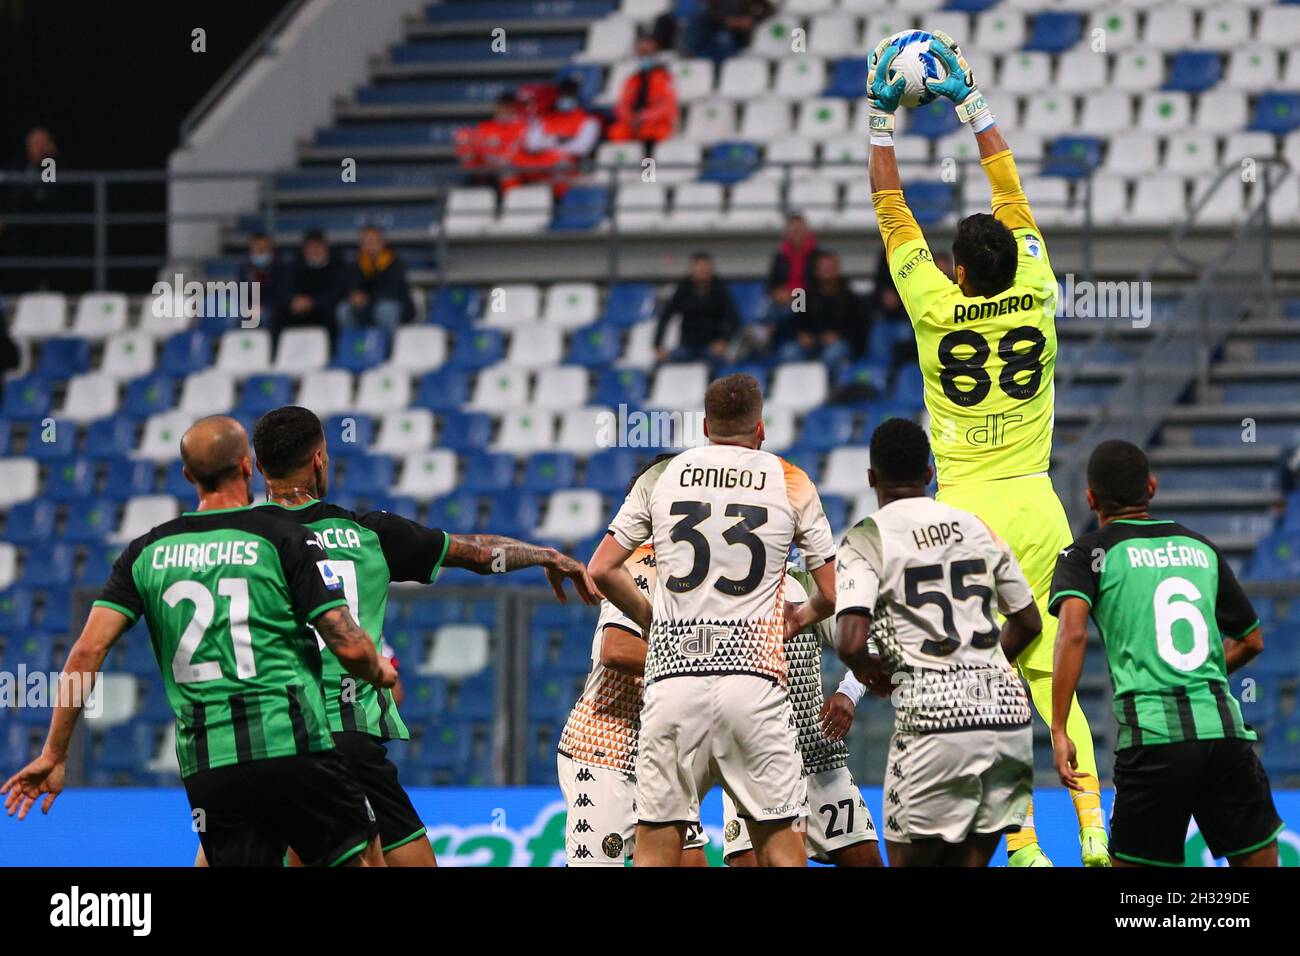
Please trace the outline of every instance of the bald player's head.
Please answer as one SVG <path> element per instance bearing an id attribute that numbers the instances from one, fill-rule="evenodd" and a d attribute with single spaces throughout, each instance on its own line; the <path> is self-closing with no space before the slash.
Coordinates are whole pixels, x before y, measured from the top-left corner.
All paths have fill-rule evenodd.
<path id="1" fill-rule="evenodd" d="M 251 481 L 252 469 L 247 435 L 242 425 L 232 417 L 219 415 L 204 418 L 194 424 L 183 435 L 180 444 L 184 475 L 189 482 L 195 485 L 201 494 L 214 492 L 229 483 L 241 480 L 251 497 Z"/>

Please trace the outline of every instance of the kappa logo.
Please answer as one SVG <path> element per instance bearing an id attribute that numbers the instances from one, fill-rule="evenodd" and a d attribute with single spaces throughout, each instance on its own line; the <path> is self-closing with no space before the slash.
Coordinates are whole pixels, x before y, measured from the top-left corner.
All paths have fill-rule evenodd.
<path id="1" fill-rule="evenodd" d="M 581 833 L 592 832 L 594 828 L 590 826 L 585 818 L 580 818 L 573 828 L 575 833 Z"/>
<path id="2" fill-rule="evenodd" d="M 581 793 L 577 798 L 574 805 L 577 807 L 590 807 L 595 805 L 594 803 L 586 793 Z"/>
<path id="3" fill-rule="evenodd" d="M 887 817 L 887 829 L 896 832 L 902 832 L 900 826 L 895 818 L 892 814 Z"/>
<path id="4" fill-rule="evenodd" d="M 623 853 L 624 841 L 621 835 L 617 833 L 611 832 L 604 837 L 601 845 L 602 851 L 608 858 L 615 859 L 620 858 Z"/>
<path id="5" fill-rule="evenodd" d="M 898 794 L 896 789 L 890 788 L 887 794 L 887 798 L 890 803 L 896 806 L 901 804 L 901 799 Z"/>
<path id="6" fill-rule="evenodd" d="M 589 768 L 582 767 L 574 778 L 578 782 L 589 782 L 595 779 Z"/>
<path id="7" fill-rule="evenodd" d="M 580 844 L 573 854 L 576 859 L 590 859 L 593 855 L 585 844 Z"/>

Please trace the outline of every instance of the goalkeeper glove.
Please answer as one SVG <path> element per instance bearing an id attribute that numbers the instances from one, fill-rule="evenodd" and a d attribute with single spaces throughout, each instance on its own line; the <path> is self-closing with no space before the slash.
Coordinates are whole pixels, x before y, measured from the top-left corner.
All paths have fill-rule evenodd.
<path id="1" fill-rule="evenodd" d="M 890 81 L 890 65 L 899 49 L 885 40 L 878 45 L 868 59 L 868 81 L 867 86 L 869 110 L 869 125 L 873 142 L 878 140 L 880 145 L 891 145 L 894 127 L 894 115 L 906 86 L 906 78 L 899 76 Z"/>
<path id="2" fill-rule="evenodd" d="M 965 58 L 951 37 L 941 31 L 936 31 L 931 39 L 930 50 L 943 61 L 949 73 L 944 79 L 927 81 L 927 89 L 954 102 L 957 115 L 962 123 L 969 124 L 975 132 L 980 132 L 992 125 L 995 121 L 984 97 L 975 85 L 973 74 Z"/>

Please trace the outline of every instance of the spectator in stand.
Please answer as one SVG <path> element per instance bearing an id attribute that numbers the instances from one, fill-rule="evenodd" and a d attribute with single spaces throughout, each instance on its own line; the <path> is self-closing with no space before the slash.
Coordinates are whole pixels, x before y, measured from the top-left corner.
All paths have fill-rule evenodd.
<path id="1" fill-rule="evenodd" d="M 258 300 L 260 304 L 260 313 L 254 317 L 260 326 L 264 318 L 270 324 L 280 305 L 284 280 L 283 269 L 277 259 L 271 237 L 266 233 L 260 231 L 251 235 L 248 254 L 238 269 L 237 278 L 240 283 L 256 283 L 258 287 Z"/>
<path id="2" fill-rule="evenodd" d="M 686 47 L 692 56 L 707 58 L 719 64 L 731 56 L 746 49 L 758 24 L 775 12 L 775 5 L 769 0 L 707 0 L 687 24 Z"/>
<path id="3" fill-rule="evenodd" d="M 829 364 L 841 362 L 865 351 L 871 321 L 866 302 L 852 290 L 842 274 L 839 255 L 831 250 L 820 250 L 816 254 L 807 291 L 805 311 L 793 311 L 783 330 L 778 331 L 778 356 L 784 361 L 819 360 Z"/>
<path id="4" fill-rule="evenodd" d="M 639 141 L 644 145 L 648 155 L 653 153 L 655 143 L 671 138 L 676 131 L 678 120 L 678 102 L 673 77 L 665 62 L 665 51 L 674 47 L 675 19 L 661 15 L 653 29 L 640 31 L 635 46 L 638 70 L 624 81 L 614 111 L 615 122 L 607 130 L 607 138 L 614 142 Z"/>
<path id="5" fill-rule="evenodd" d="M 769 301 L 767 320 L 769 332 L 775 332 L 776 328 L 789 319 L 796 290 L 805 290 L 812 273 L 812 265 L 819 250 L 816 238 L 802 214 L 794 213 L 788 217 L 781 244 L 771 261 L 766 282 L 766 290 Z"/>
<path id="6" fill-rule="evenodd" d="M 17 344 L 8 333 L 8 311 L 5 299 L 0 296 L 0 375 L 18 369 L 22 363 L 22 354 Z"/>
<path id="7" fill-rule="evenodd" d="M 54 215 L 69 212 L 62 193 L 48 177 L 46 160 L 57 160 L 58 148 L 47 128 L 35 127 L 25 137 L 23 155 L 13 169 L 30 177 L 30 181 L 12 185 L 3 204 L 4 211 L 16 216 L 31 216 Z M 73 241 L 81 230 L 64 226 L 35 223 L 6 223 L 0 218 L 0 254 L 18 257 L 44 257 L 77 254 Z M 2 287 L 14 292 L 35 291 L 50 288 L 54 272 L 44 267 L 0 271 Z"/>
<path id="8" fill-rule="evenodd" d="M 725 358 L 730 343 L 740 329 L 739 314 L 725 282 L 717 275 L 711 255 L 705 251 L 692 254 L 689 275 L 680 281 L 672 295 L 660 311 L 654 337 L 656 356 L 660 362 L 715 361 Z M 679 315 L 682 321 L 678 347 L 671 351 L 663 344 L 669 323 Z"/>
<path id="9" fill-rule="evenodd" d="M 338 305 L 339 328 L 376 326 L 393 333 L 402 323 L 411 321 L 414 316 L 414 306 L 404 264 L 387 242 L 381 228 L 368 225 L 362 230 L 358 250 L 346 273 L 346 297 Z"/>
<path id="10" fill-rule="evenodd" d="M 601 138 L 601 121 L 594 115 L 586 111 L 579 99 L 580 88 L 576 78 L 568 77 L 559 83 L 553 109 L 529 122 L 522 149 L 515 155 L 515 164 L 522 172 L 502 178 L 502 189 L 506 190 L 522 182 L 549 178 L 560 196 L 567 190 L 569 182 L 578 172 L 582 161 L 593 153 Z"/>
<path id="11" fill-rule="evenodd" d="M 333 339 L 335 332 L 335 313 L 342 288 L 342 267 L 328 245 L 322 232 L 314 229 L 305 234 L 301 250 L 290 268 L 284 287 L 284 306 L 278 310 L 275 333 L 277 337 L 286 328 L 309 326 L 328 329 Z"/>
<path id="12" fill-rule="evenodd" d="M 501 170 L 514 164 L 516 156 L 522 146 L 528 127 L 524 112 L 514 93 L 506 92 L 499 97 L 492 117 L 473 126 L 459 128 L 455 134 L 455 149 L 463 168 L 472 173 L 477 182 L 495 185 Z"/>

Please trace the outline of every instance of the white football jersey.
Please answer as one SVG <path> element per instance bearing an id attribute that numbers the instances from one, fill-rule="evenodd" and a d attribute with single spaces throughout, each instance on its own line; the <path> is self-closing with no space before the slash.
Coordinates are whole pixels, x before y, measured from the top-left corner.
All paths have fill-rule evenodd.
<path id="1" fill-rule="evenodd" d="M 872 615 L 871 635 L 895 682 L 896 729 L 911 732 L 1015 726 L 1029 722 L 1030 712 L 1025 690 L 1001 651 L 995 607 L 1006 615 L 1025 609 L 1035 598 L 1011 550 L 976 516 L 923 496 L 894 500 L 848 531 L 840 546 L 837 563 L 837 615 L 860 611 Z"/>
<path id="2" fill-rule="evenodd" d="M 803 471 L 771 453 L 739 446 L 714 444 L 690 449 L 646 471 L 634 486 L 609 528 L 621 546 L 632 550 L 652 539 L 658 572 L 645 681 L 683 674 L 758 674 L 785 684 L 787 667 L 784 652 L 784 589 L 786 560 L 792 545 L 798 546 L 810 571 L 834 559 L 834 539 L 815 487 Z"/>
<path id="3" fill-rule="evenodd" d="M 630 776 L 634 774 L 643 696 L 643 678 L 609 669 L 600 660 L 606 627 L 614 625 L 641 636 L 641 628 L 607 599 L 601 605 L 592 645 L 591 664 L 582 693 L 569 714 L 560 737 L 558 752 L 580 764 L 612 769 Z M 656 560 L 652 549 L 647 543 L 634 552 L 627 561 L 628 569 L 647 600 L 651 599 L 656 579 Z"/>

